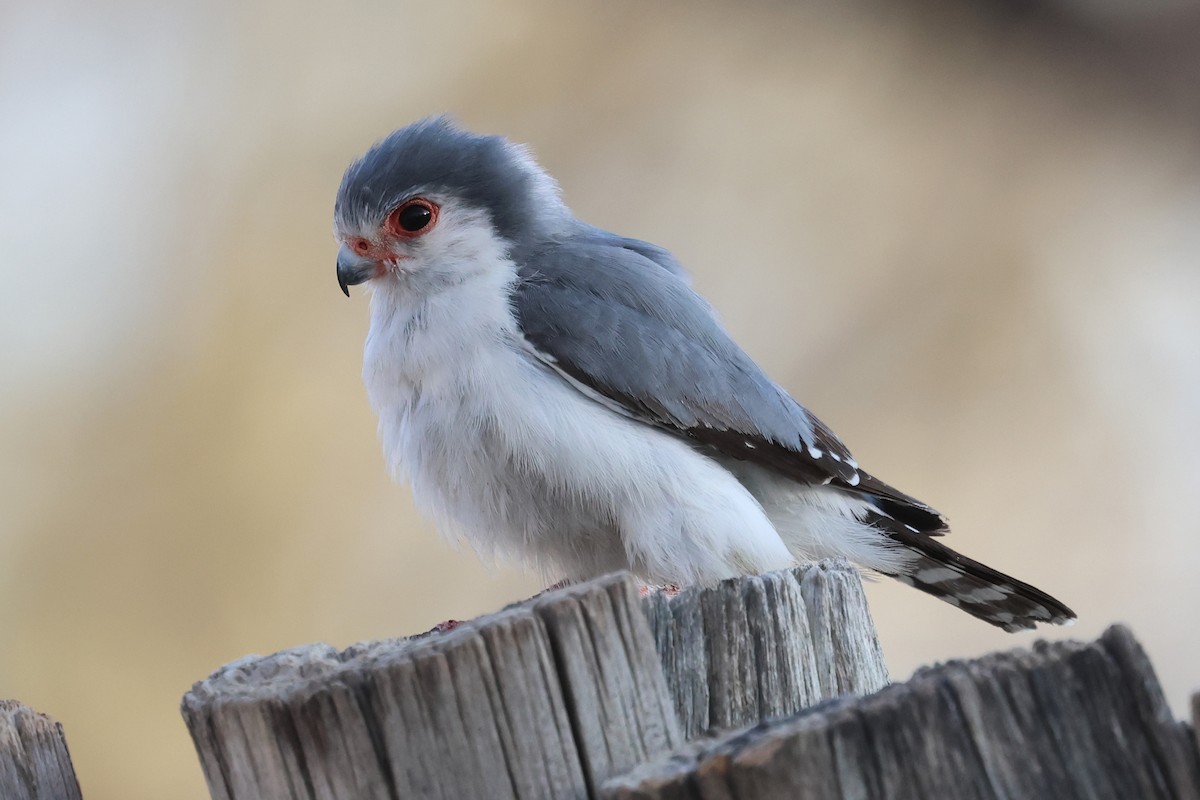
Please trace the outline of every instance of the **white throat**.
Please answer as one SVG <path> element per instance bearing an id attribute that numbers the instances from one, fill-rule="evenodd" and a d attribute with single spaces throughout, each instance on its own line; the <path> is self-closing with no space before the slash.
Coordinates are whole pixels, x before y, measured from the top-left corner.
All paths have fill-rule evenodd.
<path id="1" fill-rule="evenodd" d="M 507 244 L 486 224 L 466 224 L 442 230 L 439 240 L 429 242 L 429 257 L 406 273 L 377 280 L 372 288 L 371 322 L 365 346 L 363 376 L 371 405 L 380 417 L 379 432 L 392 472 L 404 471 L 419 457 L 420 442 L 406 440 L 405 432 L 411 416 L 422 409 L 437 408 L 463 411 L 463 403 L 485 391 L 496 380 L 495 361 L 519 349 L 521 338 L 511 305 L 511 289 L 517 278 L 516 267 L 507 256 Z"/>

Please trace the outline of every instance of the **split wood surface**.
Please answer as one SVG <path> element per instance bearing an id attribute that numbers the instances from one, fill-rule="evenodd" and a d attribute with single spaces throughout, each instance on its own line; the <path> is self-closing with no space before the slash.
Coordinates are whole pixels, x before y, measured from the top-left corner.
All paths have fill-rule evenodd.
<path id="1" fill-rule="evenodd" d="M 642 600 L 630 576 L 614 576 L 543 595 L 443 633 L 358 645 L 341 652 L 321 644 L 229 664 L 186 694 L 182 706 L 213 797 L 222 800 L 269 798 L 595 798 L 605 782 L 682 746 L 688 737 L 790 714 L 810 704 L 849 692 L 869 693 L 887 684 L 887 674 L 857 573 L 842 561 L 730 582 L 711 589 L 689 589 L 672 598 L 656 593 Z"/>
<path id="2" fill-rule="evenodd" d="M 81 796 L 61 725 L 50 718 L 14 701 L 0 699 L 0 797 L 4 800 L 78 800 Z"/>
<path id="3" fill-rule="evenodd" d="M 926 798 L 1068 800 L 1189 800 L 1200 797 L 1200 761 L 1192 728 L 1173 719 L 1145 653 L 1125 628 L 1113 627 L 1094 643 L 1059 642 L 921 670 L 910 680 L 864 698 L 845 698 L 769 723 L 697 743 L 608 783 L 600 795 L 607 800 L 750 800 L 785 797 L 806 800 L 853 798 L 922 799 Z"/>

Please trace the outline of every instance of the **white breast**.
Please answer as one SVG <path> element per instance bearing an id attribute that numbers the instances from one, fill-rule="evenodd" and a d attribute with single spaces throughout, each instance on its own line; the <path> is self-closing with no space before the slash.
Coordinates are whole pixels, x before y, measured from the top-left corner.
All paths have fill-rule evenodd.
<path id="1" fill-rule="evenodd" d="M 538 566 L 552 578 L 580 579 L 620 568 L 632 568 L 651 582 L 686 584 L 785 566 L 794 561 L 754 498 L 728 471 L 676 438 L 622 416 L 587 397 L 530 354 L 516 324 L 508 298 L 516 273 L 511 262 L 497 261 L 459 283 L 422 296 L 406 293 L 401 283 L 379 287 L 372 300 L 372 322 L 366 348 L 363 379 L 379 419 L 380 436 L 392 470 L 409 476 L 418 505 L 445 529 L 463 535 L 483 554 L 515 557 Z"/>

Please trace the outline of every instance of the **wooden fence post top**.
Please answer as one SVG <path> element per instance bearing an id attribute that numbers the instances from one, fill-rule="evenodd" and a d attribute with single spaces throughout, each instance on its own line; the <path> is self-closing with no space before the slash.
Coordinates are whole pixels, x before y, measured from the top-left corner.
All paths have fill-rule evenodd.
<path id="1" fill-rule="evenodd" d="M 645 598 L 645 604 L 680 720 L 688 738 L 780 716 L 843 694 L 867 694 L 888 684 L 888 673 L 857 570 L 842 558 L 777 572 L 725 581 L 713 587 L 688 587 L 672 598 L 658 592 Z"/>
<path id="2" fill-rule="evenodd" d="M 80 800 L 80 792 L 61 725 L 49 717 L 12 700 L 0 700 L 0 797 L 4 800 Z"/>
<path id="3" fill-rule="evenodd" d="M 844 697 L 775 721 L 720 736 L 645 765 L 606 784 L 602 796 L 608 800 L 701 800 L 713 798 L 828 800 L 855 797 L 1029 798 L 1035 800 L 1082 798 L 1166 800 L 1200 797 L 1200 760 L 1192 730 L 1172 718 L 1147 657 L 1128 630 L 1116 625 L 1094 642 L 1039 642 L 1030 650 L 1017 650 L 923 668 L 907 683 L 893 685 L 867 697 Z"/>
<path id="4" fill-rule="evenodd" d="M 245 658 L 217 670 L 184 696 L 182 707 L 214 798 L 232 800 L 253 798 L 538 797 L 593 797 L 605 781 L 683 744 L 686 737 L 785 714 L 838 693 L 873 691 L 887 682 L 886 673 L 857 572 L 843 561 L 730 581 L 714 587 L 686 589 L 674 598 L 654 593 L 641 600 L 633 579 L 625 573 L 546 593 L 444 632 L 354 645 L 341 651 L 320 643 L 265 656 Z"/>
<path id="5" fill-rule="evenodd" d="M 324 644 L 301 647 L 264 657 L 246 658 L 220 669 L 185 695 L 182 706 L 213 797 L 239 800 L 254 798 L 537 797 L 590 797 L 601 782 L 683 742 L 634 582 L 619 574 L 551 593 L 439 633 L 354 645 L 341 652 Z"/>

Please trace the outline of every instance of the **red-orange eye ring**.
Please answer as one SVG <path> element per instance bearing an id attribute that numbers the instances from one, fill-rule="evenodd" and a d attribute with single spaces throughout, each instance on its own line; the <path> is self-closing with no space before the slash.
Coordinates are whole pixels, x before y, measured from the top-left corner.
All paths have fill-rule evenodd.
<path id="1" fill-rule="evenodd" d="M 436 224 L 440 207 L 424 198 L 415 198 L 405 202 L 389 213 L 386 222 L 387 231 L 396 237 L 411 238 L 427 232 Z"/>

